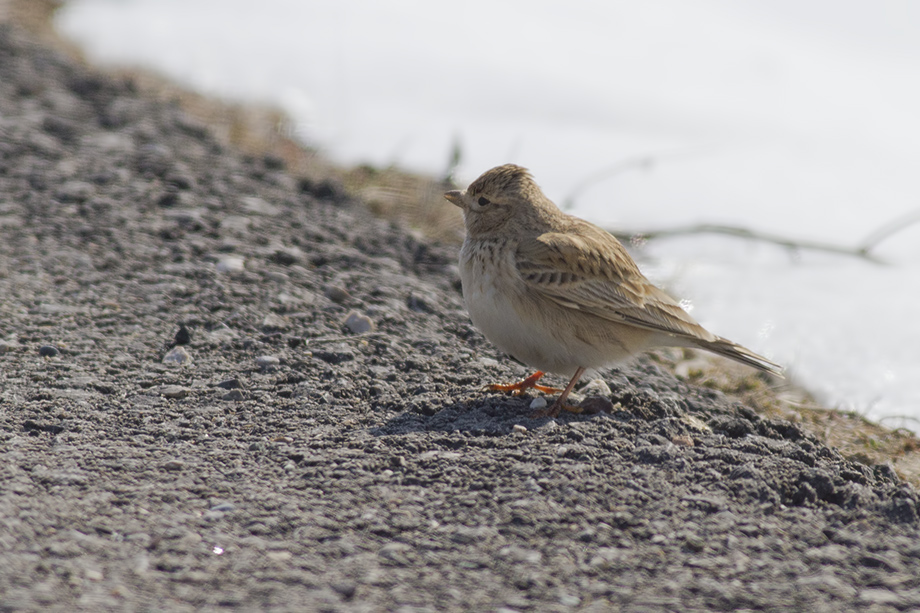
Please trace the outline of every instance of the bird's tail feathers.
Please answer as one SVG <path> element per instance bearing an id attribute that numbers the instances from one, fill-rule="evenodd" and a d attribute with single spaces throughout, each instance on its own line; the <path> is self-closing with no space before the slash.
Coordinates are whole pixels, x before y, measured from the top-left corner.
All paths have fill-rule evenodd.
<path id="1" fill-rule="evenodd" d="M 780 365 L 740 345 L 722 337 L 716 337 L 715 341 L 697 341 L 698 346 L 706 350 L 731 359 L 769 373 L 784 379 L 783 369 Z"/>

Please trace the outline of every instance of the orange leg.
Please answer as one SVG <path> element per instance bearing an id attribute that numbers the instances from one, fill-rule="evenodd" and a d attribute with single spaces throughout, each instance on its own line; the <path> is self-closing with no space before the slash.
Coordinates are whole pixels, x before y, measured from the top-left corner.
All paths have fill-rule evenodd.
<path id="1" fill-rule="evenodd" d="M 560 389 L 537 384 L 538 380 L 543 377 L 545 373 L 541 371 L 538 371 L 522 380 L 511 384 L 493 384 L 486 387 L 490 391 L 512 392 L 515 395 L 521 395 L 531 388 L 544 393 L 551 394 L 561 393 Z"/>
<path id="2" fill-rule="evenodd" d="M 565 402 L 575 385 L 584 373 L 587 368 L 579 367 L 566 387 L 550 408 L 546 410 L 537 412 L 533 417 L 543 417 L 548 416 L 553 418 L 558 417 L 560 411 L 564 410 L 569 412 L 578 413 L 582 412 L 581 408 L 565 404 Z"/>

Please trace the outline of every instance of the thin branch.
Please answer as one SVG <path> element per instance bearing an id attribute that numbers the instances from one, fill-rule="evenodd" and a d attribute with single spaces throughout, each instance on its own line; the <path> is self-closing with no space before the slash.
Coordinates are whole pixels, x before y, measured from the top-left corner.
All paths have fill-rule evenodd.
<path id="1" fill-rule="evenodd" d="M 661 153 L 630 157 L 623 159 L 584 178 L 575 186 L 563 200 L 562 208 L 569 211 L 574 205 L 576 200 L 586 189 L 599 182 L 630 170 L 651 170 L 657 164 L 666 159 L 695 156 L 700 154 L 701 150 L 705 150 L 708 147 L 694 147 L 686 149 L 682 149 Z"/>
<path id="2" fill-rule="evenodd" d="M 916 209 L 901 216 L 883 225 L 866 237 L 858 248 L 859 251 L 868 252 L 874 248 L 881 242 L 896 233 L 912 225 L 920 222 L 920 209 Z"/>
<path id="3" fill-rule="evenodd" d="M 648 170 L 652 168 L 656 161 L 656 156 L 648 155 L 650 156 L 638 156 L 620 161 L 583 179 L 563 200 L 563 209 L 570 209 L 574 206 L 575 200 L 579 197 L 581 193 L 592 185 L 598 182 L 616 175 L 631 169 Z"/>
<path id="4" fill-rule="evenodd" d="M 719 234 L 743 238 L 778 245 L 794 251 L 803 250 L 819 251 L 855 257 L 879 264 L 885 263 L 868 251 L 858 247 L 850 247 L 816 241 L 798 240 L 767 233 L 763 233 L 740 227 L 711 224 L 701 224 L 667 229 L 637 232 L 611 232 L 619 239 L 623 241 L 631 241 L 636 238 L 649 240 L 653 239 L 698 234 Z"/>
<path id="5" fill-rule="evenodd" d="M 702 224 L 666 229 L 636 232 L 610 231 L 615 236 L 622 241 L 631 241 L 637 238 L 649 240 L 659 238 L 697 234 L 721 234 L 778 245 L 793 251 L 805 250 L 825 252 L 859 258 L 878 264 L 884 264 L 883 260 L 871 253 L 882 241 L 912 225 L 920 223 L 920 208 L 907 213 L 883 225 L 869 235 L 858 245 L 854 247 L 816 241 L 794 239 L 774 234 L 759 232 L 742 227 L 713 224 Z M 697 150 L 673 152 L 666 154 L 639 156 L 624 159 L 586 177 L 576 185 L 563 201 L 562 209 L 570 209 L 582 192 L 596 183 L 632 169 L 649 170 L 664 157 L 674 157 L 697 154 Z"/>

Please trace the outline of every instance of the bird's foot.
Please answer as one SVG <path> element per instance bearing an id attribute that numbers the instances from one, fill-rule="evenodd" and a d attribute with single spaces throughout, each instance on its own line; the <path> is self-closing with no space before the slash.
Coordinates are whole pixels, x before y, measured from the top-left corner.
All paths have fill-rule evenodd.
<path id="1" fill-rule="evenodd" d="M 545 372 L 538 371 L 523 380 L 509 384 L 493 384 L 486 387 L 487 391 L 500 392 L 510 392 L 516 396 L 522 395 L 529 389 L 533 389 L 548 394 L 557 394 L 563 391 L 562 389 L 537 384 L 537 381 L 544 376 Z"/>
<path id="2" fill-rule="evenodd" d="M 548 410 L 538 412 L 534 417 L 557 417 L 562 410 L 575 413 L 579 413 L 583 412 L 583 408 L 566 404 L 566 401 L 575 385 L 585 371 L 585 367 L 579 367 L 566 387 Z"/>
<path id="3" fill-rule="evenodd" d="M 537 411 L 531 415 L 531 418 L 536 419 L 547 417 L 555 418 L 559 416 L 560 412 L 563 411 L 579 414 L 585 410 L 578 406 L 571 405 L 558 400 L 548 407 Z"/>

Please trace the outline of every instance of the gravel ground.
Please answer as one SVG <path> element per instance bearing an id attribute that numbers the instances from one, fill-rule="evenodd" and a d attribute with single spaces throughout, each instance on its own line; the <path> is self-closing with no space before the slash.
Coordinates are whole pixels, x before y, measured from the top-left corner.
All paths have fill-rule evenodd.
<path id="1" fill-rule="evenodd" d="M 499 354 L 471 326 L 460 302 L 454 248 L 425 243 L 395 225 L 371 217 L 335 183 L 292 178 L 277 158 L 251 158 L 228 149 L 169 103 L 142 97 L 131 87 L 80 67 L 4 25 L 0 38 L 0 611 L 171 611 L 216 610 L 331 611 L 648 611 L 735 610 L 890 611 L 920 609 L 918 494 L 887 467 L 852 463 L 787 422 L 764 419 L 729 396 L 683 383 L 647 357 L 590 385 L 595 413 L 532 420 L 531 400 L 481 392 L 482 384 L 522 376 L 525 369 Z"/>

